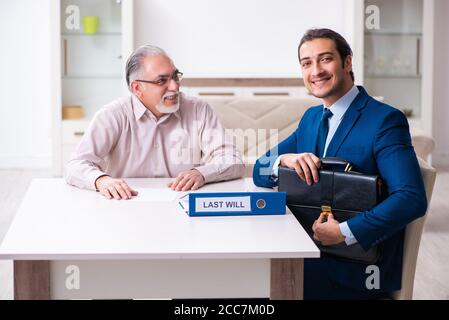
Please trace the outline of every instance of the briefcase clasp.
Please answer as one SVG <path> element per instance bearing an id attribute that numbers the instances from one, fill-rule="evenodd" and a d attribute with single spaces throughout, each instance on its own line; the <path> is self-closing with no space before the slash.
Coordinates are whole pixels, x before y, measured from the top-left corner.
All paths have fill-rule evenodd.
<path id="1" fill-rule="evenodd" d="M 331 207 L 332 206 L 323 205 L 322 204 L 321 209 L 322 213 L 327 217 L 331 212 L 332 214 Z"/>
<path id="2" fill-rule="evenodd" d="M 351 163 L 348 162 L 345 168 L 344 172 L 350 172 L 352 170 L 352 166 Z"/>

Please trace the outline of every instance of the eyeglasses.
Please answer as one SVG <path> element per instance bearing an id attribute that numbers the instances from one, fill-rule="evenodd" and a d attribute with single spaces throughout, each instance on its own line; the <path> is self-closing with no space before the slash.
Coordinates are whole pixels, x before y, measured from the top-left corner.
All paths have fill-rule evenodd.
<path id="1" fill-rule="evenodd" d="M 147 80 L 135 80 L 135 81 L 141 82 L 154 84 L 159 86 L 163 86 L 165 85 L 172 79 L 177 83 L 179 83 L 182 79 L 183 75 L 184 74 L 177 69 L 171 74 L 173 75 L 170 76 L 162 76 L 153 81 Z"/>

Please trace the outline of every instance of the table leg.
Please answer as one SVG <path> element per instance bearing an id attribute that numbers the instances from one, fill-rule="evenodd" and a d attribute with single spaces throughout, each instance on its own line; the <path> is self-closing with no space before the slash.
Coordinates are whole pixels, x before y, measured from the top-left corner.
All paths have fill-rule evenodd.
<path id="1" fill-rule="evenodd" d="M 286 259 L 271 259 L 271 272 L 270 299 L 277 300 L 303 300 L 303 290 L 304 260 L 301 258 L 288 258 Z"/>
<path id="2" fill-rule="evenodd" d="M 14 300 L 41 300 L 50 299 L 50 265 L 49 261 L 40 261 L 14 260 Z"/>

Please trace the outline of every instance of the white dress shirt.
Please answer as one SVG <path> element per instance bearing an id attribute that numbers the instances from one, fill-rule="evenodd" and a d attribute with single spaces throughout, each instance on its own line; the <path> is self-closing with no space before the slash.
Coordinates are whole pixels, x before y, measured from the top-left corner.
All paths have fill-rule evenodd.
<path id="1" fill-rule="evenodd" d="M 230 137 L 228 137 L 213 109 L 206 103 L 198 99 L 181 94 L 179 110 L 171 114 L 167 114 L 158 119 L 149 111 L 135 95 L 131 95 L 115 100 L 97 112 L 67 166 L 65 178 L 68 183 L 77 187 L 95 190 L 95 182 L 98 177 L 106 174 L 116 178 L 149 177 L 175 177 L 181 172 L 194 168 L 202 174 L 206 183 L 238 178 L 244 175 L 244 165 L 239 152 Z"/>

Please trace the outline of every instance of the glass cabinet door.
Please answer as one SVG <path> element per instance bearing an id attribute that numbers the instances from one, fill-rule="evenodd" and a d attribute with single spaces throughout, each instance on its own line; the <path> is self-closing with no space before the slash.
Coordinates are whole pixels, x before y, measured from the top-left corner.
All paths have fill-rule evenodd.
<path id="1" fill-rule="evenodd" d="M 122 10 L 121 1 L 115 0 L 61 0 L 61 72 L 63 120 L 90 120 L 96 111 L 106 104 L 120 96 L 122 92 L 123 71 L 122 58 L 122 35 L 121 16 Z M 82 110 L 82 112 L 63 112 L 70 109 Z M 70 114 L 74 116 L 68 117 L 63 117 Z"/>
<path id="2" fill-rule="evenodd" d="M 379 9 L 380 26 L 376 29 L 365 29 L 364 46 L 364 84 L 371 95 L 383 97 L 384 102 L 404 111 L 408 117 L 419 117 L 421 112 L 421 77 L 423 65 L 422 60 L 422 40 L 423 0 L 365 0 L 365 7 L 372 4 Z"/>
<path id="3" fill-rule="evenodd" d="M 121 74 L 121 58 L 120 54 L 121 50 L 120 35 L 110 35 L 106 34 L 85 36 L 81 35 L 66 35 L 62 36 L 63 67 L 62 70 L 64 78 L 120 78 Z"/>

